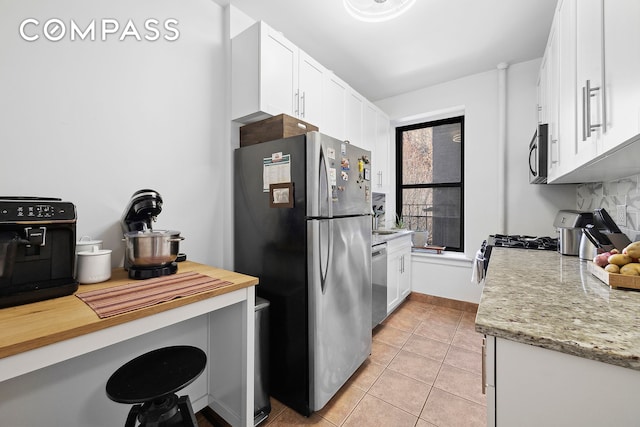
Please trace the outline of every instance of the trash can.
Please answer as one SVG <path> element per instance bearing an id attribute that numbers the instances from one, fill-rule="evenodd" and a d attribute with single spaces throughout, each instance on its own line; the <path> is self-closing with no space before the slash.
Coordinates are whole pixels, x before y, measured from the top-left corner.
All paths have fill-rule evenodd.
<path id="1" fill-rule="evenodd" d="M 269 314 L 269 301 L 260 297 L 256 297 L 255 304 L 255 358 L 254 391 L 254 426 L 256 426 L 266 419 L 270 415 L 271 408 L 269 396 L 268 359 L 268 348 L 269 326 L 268 318 Z"/>

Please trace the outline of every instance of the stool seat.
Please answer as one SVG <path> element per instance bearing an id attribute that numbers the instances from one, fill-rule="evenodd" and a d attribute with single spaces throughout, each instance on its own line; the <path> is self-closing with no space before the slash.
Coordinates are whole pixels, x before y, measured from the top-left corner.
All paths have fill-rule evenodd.
<path id="1" fill-rule="evenodd" d="M 205 353 L 201 349 L 191 346 L 172 346 L 154 350 L 137 357 L 128 362 L 113 373 L 107 382 L 106 387 L 107 396 L 112 400 L 119 403 L 131 404 L 148 402 L 174 393 L 191 384 L 204 370 L 207 358 Z"/>

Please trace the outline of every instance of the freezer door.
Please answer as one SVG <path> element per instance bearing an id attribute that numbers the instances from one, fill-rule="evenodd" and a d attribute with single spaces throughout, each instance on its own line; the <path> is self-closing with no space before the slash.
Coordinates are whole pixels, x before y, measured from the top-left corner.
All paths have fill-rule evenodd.
<path id="1" fill-rule="evenodd" d="M 369 215 L 343 218 L 312 220 L 307 221 L 308 241 L 309 307 L 310 409 L 316 411 L 322 408 L 370 354 L 372 336 L 371 325 L 372 311 L 371 256 L 371 224 Z"/>
<path id="2" fill-rule="evenodd" d="M 310 132 L 306 134 L 307 154 L 307 217 L 322 218 L 355 215 L 365 215 L 371 213 L 370 159 L 371 152 L 339 140 L 322 134 L 318 132 Z"/>

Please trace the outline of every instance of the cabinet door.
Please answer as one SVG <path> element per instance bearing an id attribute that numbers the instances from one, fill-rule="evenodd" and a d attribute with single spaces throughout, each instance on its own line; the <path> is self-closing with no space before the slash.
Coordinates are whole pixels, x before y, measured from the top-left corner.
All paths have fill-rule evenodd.
<path id="1" fill-rule="evenodd" d="M 352 90 L 349 90 L 346 97 L 346 121 L 345 125 L 346 131 L 346 139 L 350 141 L 350 143 L 365 149 L 370 150 L 370 148 L 365 146 L 363 142 L 363 118 L 364 100 L 358 93 Z"/>
<path id="2" fill-rule="evenodd" d="M 377 111 L 375 106 L 366 100 L 363 107 L 362 142 L 362 147 L 371 151 L 371 159 L 372 165 L 371 169 L 372 173 L 372 181 L 374 181 L 377 156 L 376 151 L 376 121 Z"/>
<path id="3" fill-rule="evenodd" d="M 496 337 L 485 335 L 483 340 L 482 355 L 482 381 L 481 386 L 483 389 L 486 396 L 487 422 L 487 427 L 495 427 L 496 423 L 496 410 L 495 371 L 495 343 Z"/>
<path id="4" fill-rule="evenodd" d="M 536 427 L 543 426 L 636 426 L 640 417 L 640 407 L 637 403 L 637 392 L 640 381 L 640 371 L 592 360 L 497 337 L 495 345 L 495 386 L 496 426 Z M 492 412 L 487 405 L 487 415 Z"/>
<path id="5" fill-rule="evenodd" d="M 636 0 L 623 0 L 619 1 L 604 1 L 604 44 L 606 119 L 606 130 L 604 134 L 604 151 L 611 149 L 640 133 L 640 47 L 640 2 Z"/>
<path id="6" fill-rule="evenodd" d="M 387 283 L 387 313 L 390 314 L 398 305 L 400 300 L 399 287 L 401 264 L 401 254 L 397 252 L 392 253 L 388 252 Z"/>
<path id="7" fill-rule="evenodd" d="M 548 131 L 548 148 L 547 165 L 549 180 L 558 175 L 559 157 L 559 75 L 559 45 L 557 19 L 557 14 L 550 31 L 547 48 L 545 54 L 546 62 L 544 70 L 546 75 L 547 87 L 547 109 Z"/>
<path id="8" fill-rule="evenodd" d="M 602 127 L 595 127 L 602 124 L 603 111 L 602 66 L 603 31 L 602 26 L 602 0 L 578 0 L 576 4 L 576 21 L 577 53 L 576 57 L 577 67 L 576 71 L 577 103 L 576 109 L 577 113 L 578 135 L 575 148 L 575 166 L 580 166 L 597 155 L 601 141 Z"/>
<path id="9" fill-rule="evenodd" d="M 576 92 L 576 23 L 575 8 L 576 0 L 565 0 L 560 2 L 558 8 L 556 36 L 558 41 L 558 95 L 558 146 L 555 160 L 558 161 L 555 172 L 560 175 L 573 168 L 576 142 L 576 107 L 577 103 Z"/>
<path id="10" fill-rule="evenodd" d="M 537 87 L 538 109 L 538 123 L 542 124 L 547 123 L 547 101 L 548 93 L 547 84 L 548 74 L 547 69 L 548 55 L 546 51 L 542 59 L 541 66 L 538 77 Z"/>
<path id="11" fill-rule="evenodd" d="M 296 46 L 274 30 L 264 25 L 264 30 L 262 34 L 260 62 L 261 69 L 260 84 L 261 102 L 264 112 L 273 115 L 284 113 L 292 116 L 297 116 L 297 104 L 296 93 L 298 86 L 298 50 Z"/>
<path id="12" fill-rule="evenodd" d="M 411 291 L 411 246 L 408 246 L 403 252 L 401 256 L 400 274 L 399 287 L 399 296 L 401 300 L 407 297 Z"/>
<path id="13" fill-rule="evenodd" d="M 345 123 L 346 101 L 347 90 L 348 86 L 340 79 L 332 73 L 325 73 L 323 89 L 323 100 L 324 104 L 323 109 L 323 123 L 324 129 L 321 129 L 322 132 L 337 139 L 344 140 L 346 134 Z"/>
<path id="14" fill-rule="evenodd" d="M 387 270 L 387 309 L 389 315 L 408 295 L 411 289 L 411 235 L 408 234 L 403 236 L 397 237 L 387 242 L 388 269 Z"/>
<path id="15" fill-rule="evenodd" d="M 391 178 L 392 168 L 390 160 L 390 154 L 393 149 L 390 133 L 390 122 L 388 116 L 378 109 L 376 112 L 376 128 L 375 151 L 377 159 L 375 164 L 372 165 L 372 174 L 373 188 L 379 191 L 388 191 L 392 183 Z"/>
<path id="16" fill-rule="evenodd" d="M 298 96 L 298 117 L 309 123 L 322 128 L 323 101 L 322 97 L 323 93 L 323 80 L 324 68 L 319 63 L 302 51 L 299 51 L 299 75 L 298 79 L 299 83 Z"/>

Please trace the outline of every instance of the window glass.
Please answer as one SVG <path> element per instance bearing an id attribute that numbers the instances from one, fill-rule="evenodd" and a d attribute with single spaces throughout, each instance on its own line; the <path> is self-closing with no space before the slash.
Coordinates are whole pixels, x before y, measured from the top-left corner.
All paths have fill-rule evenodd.
<path id="1" fill-rule="evenodd" d="M 417 231 L 425 232 L 427 245 L 447 246 L 447 250 L 463 250 L 463 137 L 464 121 L 462 117 L 397 128 L 396 132 L 397 156 L 398 161 L 397 168 L 398 177 L 397 181 L 398 213 L 407 228 Z"/>

